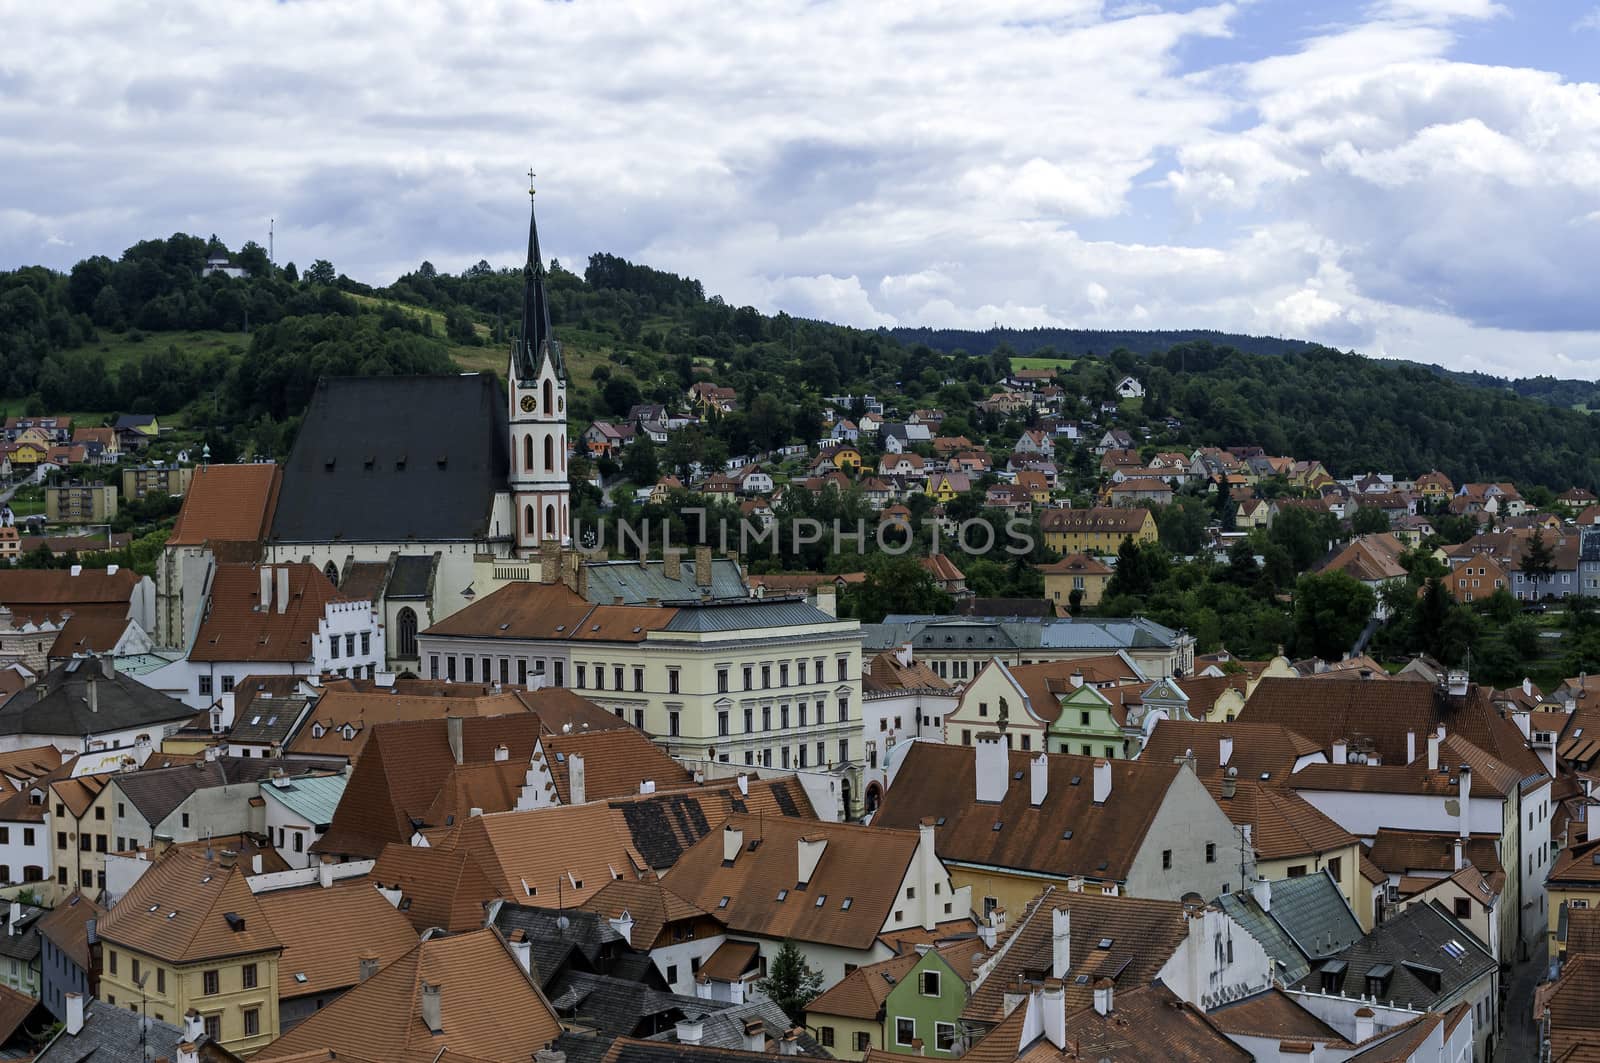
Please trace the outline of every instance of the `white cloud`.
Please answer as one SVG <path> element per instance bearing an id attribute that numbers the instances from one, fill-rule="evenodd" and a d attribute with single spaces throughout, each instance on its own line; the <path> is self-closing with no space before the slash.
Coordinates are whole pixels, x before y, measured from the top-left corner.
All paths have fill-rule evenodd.
<path id="1" fill-rule="evenodd" d="M 1254 20 L 1265 5 L 1214 2 L 1183 12 L 1097 0 L 841 4 L 788 0 L 732 12 L 694 0 L 539 5 L 505 0 L 449 7 L 382 0 L 333 5 L 172 0 L 159 20 L 110 0 L 15 9 L 10 12 L 0 100 L 0 264 L 70 261 L 182 228 L 242 243 L 276 217 L 280 260 L 328 257 L 349 274 L 381 284 L 426 257 L 443 269 L 518 259 L 524 222 L 521 173 L 537 169 L 545 247 L 572 267 L 600 249 L 698 278 L 731 301 L 858 324 L 1210 327 L 1291 333 L 1418 359 L 1530 371 L 1600 358 L 1600 310 L 1588 290 L 1600 173 L 1600 89 L 1543 71 L 1451 61 L 1458 31 L 1507 14 L 1491 0 L 1378 0 L 1348 5 L 1340 22 L 1305 22 L 1303 40 L 1262 41 Z M 1268 55 L 1239 65 L 1208 60 L 1231 36 Z"/>
<path id="2" fill-rule="evenodd" d="M 1596 7 L 1576 20 L 1572 28 L 1576 31 L 1600 31 L 1600 5 Z"/>

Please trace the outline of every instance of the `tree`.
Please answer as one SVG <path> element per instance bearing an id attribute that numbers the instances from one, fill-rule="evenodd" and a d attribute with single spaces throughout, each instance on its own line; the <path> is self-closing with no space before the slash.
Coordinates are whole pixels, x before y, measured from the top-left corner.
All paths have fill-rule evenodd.
<path id="1" fill-rule="evenodd" d="M 639 434 L 631 445 L 625 449 L 623 458 L 622 471 L 625 478 L 640 487 L 649 487 L 655 484 L 659 475 L 659 460 L 654 442 L 645 434 Z"/>
<path id="2" fill-rule="evenodd" d="M 1351 529 L 1354 534 L 1361 535 L 1385 533 L 1391 530 L 1391 524 L 1387 515 L 1380 509 L 1375 506 L 1360 506 L 1351 517 Z"/>
<path id="3" fill-rule="evenodd" d="M 785 940 L 769 968 L 768 976 L 758 981 L 757 988 L 781 1008 L 796 1023 L 800 1022 L 808 1005 L 821 992 L 822 974 L 808 967 L 798 946 L 793 940 Z"/>
<path id="4" fill-rule="evenodd" d="M 1351 649 L 1374 610 L 1376 597 L 1372 589 L 1342 570 L 1334 570 L 1323 574 L 1302 576 L 1295 585 L 1295 649 L 1298 654 L 1337 660 Z"/>
<path id="5" fill-rule="evenodd" d="M 1544 539 L 1543 528 L 1538 528 L 1526 545 L 1521 563 L 1521 567 L 1525 575 L 1535 582 L 1549 578 L 1555 572 L 1555 560 L 1553 552 Z"/>
<path id="6" fill-rule="evenodd" d="M 336 272 L 332 263 L 325 259 L 316 259 L 310 267 L 304 272 L 304 280 L 308 283 L 314 285 L 330 286 L 334 284 L 337 278 Z"/>

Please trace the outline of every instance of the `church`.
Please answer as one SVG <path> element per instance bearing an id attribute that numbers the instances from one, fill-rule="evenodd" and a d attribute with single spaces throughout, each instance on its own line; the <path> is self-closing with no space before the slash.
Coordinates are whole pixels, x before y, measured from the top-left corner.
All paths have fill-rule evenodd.
<path id="1" fill-rule="evenodd" d="M 187 649 L 207 608 L 207 591 L 218 563 L 314 563 L 348 597 L 371 598 L 389 635 L 389 665 L 396 671 L 416 671 L 416 633 L 474 601 L 475 560 L 532 558 L 544 544 L 565 547 L 570 541 L 570 496 L 568 480 L 567 375 L 559 342 L 553 334 L 535 212 L 530 208 L 522 322 L 508 361 L 504 386 L 490 374 L 332 378 L 319 381 L 286 464 L 277 466 L 212 466 L 201 471 L 158 584 L 159 643 Z M 244 511 L 259 515 L 243 530 L 233 526 Z"/>

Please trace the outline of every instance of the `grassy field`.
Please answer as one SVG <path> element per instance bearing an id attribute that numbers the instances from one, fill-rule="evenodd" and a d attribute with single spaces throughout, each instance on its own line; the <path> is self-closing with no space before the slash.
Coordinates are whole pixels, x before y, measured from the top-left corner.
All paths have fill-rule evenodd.
<path id="1" fill-rule="evenodd" d="M 1067 357 L 1011 357 L 1012 370 L 1055 368 L 1062 371 L 1070 369 L 1077 359 Z"/>
<path id="2" fill-rule="evenodd" d="M 108 370 L 114 371 L 121 364 L 139 359 L 153 352 L 164 351 L 170 346 L 175 346 L 182 352 L 199 354 L 226 353 L 232 350 L 243 351 L 249 344 L 249 334 L 234 331 L 195 330 L 176 332 L 144 333 L 141 341 L 129 340 L 126 335 L 104 334 L 100 341 L 83 345 L 65 353 L 98 355 L 106 360 Z"/>

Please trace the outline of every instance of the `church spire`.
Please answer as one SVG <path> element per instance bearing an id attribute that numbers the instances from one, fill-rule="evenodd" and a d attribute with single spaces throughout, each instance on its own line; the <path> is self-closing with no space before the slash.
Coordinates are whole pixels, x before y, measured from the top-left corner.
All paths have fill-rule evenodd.
<path id="1" fill-rule="evenodd" d="M 524 270 L 525 288 L 521 332 L 515 348 L 517 375 L 523 379 L 532 379 L 537 376 L 545 360 L 549 360 L 558 379 L 565 380 L 565 372 L 559 343 L 553 335 L 545 287 L 544 269 L 538 243 L 535 211 L 532 205 L 534 190 L 532 180 L 535 175 L 530 168 L 530 223 L 527 261 Z"/>

